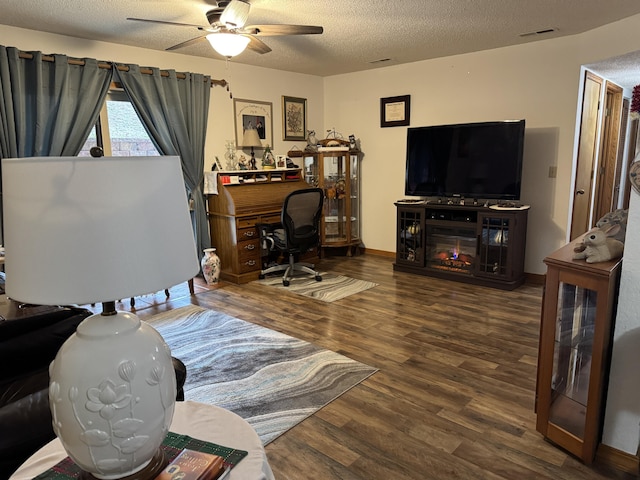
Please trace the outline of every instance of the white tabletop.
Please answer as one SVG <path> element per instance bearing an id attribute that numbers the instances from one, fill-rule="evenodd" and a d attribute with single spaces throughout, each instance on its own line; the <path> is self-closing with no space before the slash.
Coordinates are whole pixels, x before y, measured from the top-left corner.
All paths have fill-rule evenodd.
<path id="1" fill-rule="evenodd" d="M 261 442 L 255 431 L 244 419 L 229 411 L 219 407 L 191 401 L 176 402 L 175 412 L 170 431 L 217 444 L 227 447 L 248 451 L 248 455 L 239 462 L 231 471 L 230 480 L 275 480 Z M 56 438 L 33 455 L 11 476 L 9 480 L 29 480 L 52 467 L 67 456 L 60 441 Z"/>

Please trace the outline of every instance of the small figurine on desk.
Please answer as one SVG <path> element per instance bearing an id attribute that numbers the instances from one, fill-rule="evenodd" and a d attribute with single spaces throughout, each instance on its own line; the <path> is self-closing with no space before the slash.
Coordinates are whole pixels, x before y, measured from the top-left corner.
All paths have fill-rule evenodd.
<path id="1" fill-rule="evenodd" d="M 308 130 L 307 133 L 307 146 L 305 147 L 305 151 L 308 152 L 316 152 L 317 150 L 317 143 L 318 143 L 317 139 L 315 135 L 315 130 Z"/>
<path id="2" fill-rule="evenodd" d="M 240 157 L 238 161 L 238 166 L 239 170 L 248 170 L 248 166 L 247 159 L 245 156 L 246 155 L 240 155 Z"/>

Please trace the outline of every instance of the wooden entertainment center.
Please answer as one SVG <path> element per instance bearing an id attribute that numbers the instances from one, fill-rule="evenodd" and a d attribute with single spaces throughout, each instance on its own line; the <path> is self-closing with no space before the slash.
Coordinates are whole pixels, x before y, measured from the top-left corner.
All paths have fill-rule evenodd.
<path id="1" fill-rule="evenodd" d="M 437 277 L 509 290 L 515 289 L 524 283 L 524 261 L 528 207 L 515 205 L 508 207 L 497 205 L 488 206 L 481 203 L 472 203 L 468 200 L 453 199 L 444 202 L 435 200 L 414 201 L 406 200 L 396 202 L 397 212 L 397 244 L 394 270 Z"/>

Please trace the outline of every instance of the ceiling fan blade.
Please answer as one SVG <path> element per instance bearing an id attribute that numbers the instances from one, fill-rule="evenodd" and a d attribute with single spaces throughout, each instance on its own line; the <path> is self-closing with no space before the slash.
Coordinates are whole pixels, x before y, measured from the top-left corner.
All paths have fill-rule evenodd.
<path id="1" fill-rule="evenodd" d="M 274 25 L 250 25 L 243 28 L 241 32 L 253 35 L 266 36 L 292 35 L 311 34 L 323 34 L 323 26 L 290 25 L 282 24 L 276 24 Z"/>
<path id="2" fill-rule="evenodd" d="M 233 28 L 239 28 L 243 27 L 247 20 L 251 6 L 247 0 L 231 0 L 224 9 L 219 19 L 220 23 Z"/>
<path id="3" fill-rule="evenodd" d="M 202 41 L 206 40 L 206 36 L 200 36 L 192 39 L 188 40 L 167 48 L 164 50 L 169 51 L 170 51 L 174 50 L 193 45 Z"/>
<path id="4" fill-rule="evenodd" d="M 177 26 L 185 26 L 190 27 L 203 28 L 203 26 L 201 25 L 183 23 L 173 22 L 168 21 L 156 20 L 137 18 L 128 17 L 127 20 L 143 22 L 161 24 Z"/>
<path id="5" fill-rule="evenodd" d="M 262 54 L 268 53 L 272 51 L 270 47 L 263 42 L 257 38 L 250 35 L 243 35 L 251 39 L 247 47 L 247 48 L 257 53 Z"/>

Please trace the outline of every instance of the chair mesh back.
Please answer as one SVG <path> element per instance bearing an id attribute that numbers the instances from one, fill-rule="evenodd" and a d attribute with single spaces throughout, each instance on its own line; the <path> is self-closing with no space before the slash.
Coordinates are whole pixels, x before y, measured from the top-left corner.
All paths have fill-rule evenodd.
<path id="1" fill-rule="evenodd" d="M 285 229 L 287 236 L 287 242 L 290 249 L 305 251 L 319 242 L 319 227 L 323 198 L 323 189 L 315 188 L 301 190 L 295 191 L 289 194 L 285 200 L 282 213 L 282 223 Z"/>

